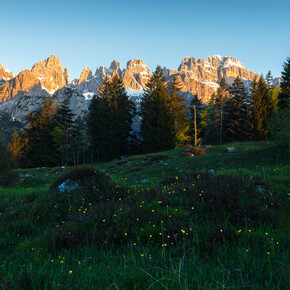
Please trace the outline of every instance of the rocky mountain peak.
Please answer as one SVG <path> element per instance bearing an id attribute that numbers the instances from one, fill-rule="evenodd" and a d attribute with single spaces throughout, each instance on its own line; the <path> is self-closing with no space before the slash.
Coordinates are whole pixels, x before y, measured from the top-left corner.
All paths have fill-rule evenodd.
<path id="1" fill-rule="evenodd" d="M 42 85 L 51 93 L 61 88 L 66 85 L 66 81 L 62 65 L 60 61 L 55 55 L 51 55 L 50 57 L 35 64 L 33 66 L 31 70 L 32 73 L 41 80 Z"/>
<path id="2" fill-rule="evenodd" d="M 68 70 L 66 67 L 64 71 L 64 76 L 66 84 L 67 86 L 70 82 L 69 79 L 69 75 Z"/>
<path id="3" fill-rule="evenodd" d="M 114 60 L 113 61 L 110 66 L 109 70 L 116 71 L 120 71 L 121 73 L 120 67 L 120 63 L 118 61 Z"/>
<path id="4" fill-rule="evenodd" d="M 89 80 L 93 78 L 93 75 L 91 69 L 89 67 L 85 67 L 82 72 L 80 77 L 78 81 L 78 85 L 80 85 L 80 84 Z"/>
<path id="5" fill-rule="evenodd" d="M 14 77 L 14 75 L 6 69 L 4 65 L 0 63 L 0 82 L 2 81 L 3 83 L 7 81 L 8 80 L 9 80 Z"/>
<path id="6" fill-rule="evenodd" d="M 127 68 L 123 71 L 122 76 L 125 87 L 132 88 L 130 89 L 137 90 L 144 89 L 147 83 L 152 75 L 150 70 L 148 66 L 145 64 L 143 60 L 139 59 L 135 59 L 133 60 L 129 60 L 127 63 Z"/>
<path id="7" fill-rule="evenodd" d="M 193 57 L 185 57 L 182 61 L 178 69 L 178 71 L 182 72 L 183 71 L 194 71 L 198 63 L 196 59 Z"/>
<path id="8" fill-rule="evenodd" d="M 21 72 L 20 72 L 18 76 L 8 81 L 0 87 L 0 103 L 11 99 L 15 97 L 17 94 L 27 92 L 34 86 L 40 84 L 40 80 L 33 74 L 32 74 L 30 70 L 25 70 Z"/>

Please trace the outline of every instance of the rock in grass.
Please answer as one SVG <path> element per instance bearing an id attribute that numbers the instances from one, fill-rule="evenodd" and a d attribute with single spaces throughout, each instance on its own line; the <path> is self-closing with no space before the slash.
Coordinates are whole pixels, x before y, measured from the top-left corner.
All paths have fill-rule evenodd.
<path id="1" fill-rule="evenodd" d="M 71 191 L 79 187 L 79 184 L 75 181 L 70 180 L 72 179 L 67 179 L 67 180 L 57 187 L 60 192 L 66 192 Z"/>
<path id="2" fill-rule="evenodd" d="M 231 153 L 236 151 L 237 150 L 233 147 L 227 147 L 226 150 L 228 153 Z"/>

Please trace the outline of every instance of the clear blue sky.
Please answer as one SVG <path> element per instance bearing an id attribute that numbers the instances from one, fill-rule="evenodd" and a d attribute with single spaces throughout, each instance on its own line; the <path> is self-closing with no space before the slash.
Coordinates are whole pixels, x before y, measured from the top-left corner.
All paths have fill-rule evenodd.
<path id="1" fill-rule="evenodd" d="M 41 1 L 27 0 L 0 0 L 1 37 L 0 42 L 0 60 L 12 73 L 17 73 L 26 68 L 30 68 L 32 64 L 54 54 L 59 57 L 64 67 L 68 67 L 71 79 L 79 76 L 84 66 L 89 66 L 94 72 L 97 67 L 101 65 L 109 66 L 113 59 L 119 60 L 123 69 L 129 59 L 141 58 L 153 71 L 158 64 L 175 70 L 186 55 L 204 59 L 209 55 L 217 54 L 236 57 L 251 70 L 260 73 L 265 73 L 270 69 L 274 76 L 280 75 L 283 64 L 290 52 L 290 1 L 246 0 L 242 1 L 228 0 L 215 1 L 211 0 L 145 0 L 141 1 L 121 0 L 72 0 L 68 1 L 60 0 Z"/>

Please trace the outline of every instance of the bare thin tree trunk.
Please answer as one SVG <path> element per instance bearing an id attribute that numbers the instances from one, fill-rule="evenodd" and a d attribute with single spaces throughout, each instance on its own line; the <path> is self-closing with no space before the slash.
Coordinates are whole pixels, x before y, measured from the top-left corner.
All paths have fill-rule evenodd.
<path id="1" fill-rule="evenodd" d="M 194 123 L 195 137 L 195 146 L 197 146 L 197 131 L 196 116 L 196 105 L 193 106 L 194 112 Z"/>
<path id="2" fill-rule="evenodd" d="M 222 144 L 222 140 L 223 128 L 223 103 L 221 103 L 220 118 L 220 144 Z"/>

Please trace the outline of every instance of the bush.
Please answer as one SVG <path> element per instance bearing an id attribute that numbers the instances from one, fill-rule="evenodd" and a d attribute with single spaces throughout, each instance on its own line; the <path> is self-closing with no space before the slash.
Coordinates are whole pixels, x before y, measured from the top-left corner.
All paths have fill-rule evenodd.
<path id="1" fill-rule="evenodd" d="M 102 189 L 107 190 L 107 188 L 113 185 L 113 183 L 110 177 L 109 177 L 105 174 L 97 170 L 90 166 L 82 166 L 74 168 L 60 177 L 51 185 L 50 189 L 57 189 L 61 184 L 67 180 L 76 181 L 82 187 L 90 188 L 97 187 L 98 189 Z"/>
<path id="2" fill-rule="evenodd" d="M 206 155 L 206 150 L 204 148 L 198 147 L 193 147 L 189 146 L 191 147 L 187 147 L 184 151 L 185 156 L 199 156 Z"/>

